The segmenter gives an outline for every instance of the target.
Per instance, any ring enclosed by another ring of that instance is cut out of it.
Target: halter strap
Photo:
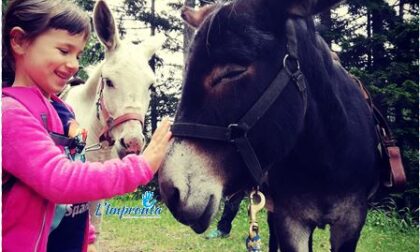
[[[114,145],[115,141],[111,136],[110,131],[117,126],[131,120],[135,120],[140,122],[142,129],[144,126],[144,116],[138,113],[126,113],[116,118],[113,118],[105,106],[105,102],[103,98],[104,80],[101,75],[99,82],[100,88],[98,101],[96,102],[97,108],[97,119],[100,120],[100,111],[102,112],[102,116],[106,124],[102,129],[99,136],[99,142],[107,141],[109,146]]]
[[[291,80],[295,83],[302,96],[304,107],[304,117],[307,109],[307,93],[305,79],[303,74],[300,69],[299,62],[297,56],[297,41],[295,29],[293,21],[289,19],[286,23],[288,44],[287,49],[288,53],[283,57],[283,67],[263,94],[251,108],[237,123],[233,123],[226,127],[183,122],[175,122],[170,130],[175,137],[186,137],[228,142],[233,143],[240,154],[244,162],[251,174],[256,184],[261,185],[266,171],[263,169],[253,148],[247,134],[271,107]],[[294,70],[292,70],[293,60],[295,64]]]

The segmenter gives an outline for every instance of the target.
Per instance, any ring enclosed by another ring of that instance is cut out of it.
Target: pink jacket
[[[121,160],[110,160],[104,163],[92,162],[83,163],[78,161],[74,162],[68,160],[63,153],[63,149],[55,145],[44,126],[19,102],[9,97],[3,97],[2,105],[2,171],[8,173],[17,178],[17,181],[9,191],[2,195],[2,247],[4,252],[46,251],[47,241],[51,224],[53,219],[55,204],[67,204],[90,201],[112,197],[134,191],[138,186],[149,182],[153,178],[153,173],[144,159],[137,155],[129,155]],[[54,132],[63,133],[61,121],[51,104],[44,98],[49,113],[50,127]],[[85,243],[83,252],[87,250],[88,232],[86,232]],[[32,88],[34,93],[41,94],[37,88]]]

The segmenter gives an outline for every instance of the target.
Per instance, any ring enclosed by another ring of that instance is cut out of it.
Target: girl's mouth
[[[60,78],[66,81],[70,79],[72,75],[68,73],[65,73],[56,71],[55,74]]]

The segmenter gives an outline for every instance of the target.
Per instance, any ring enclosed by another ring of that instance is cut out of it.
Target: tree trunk
[[[376,7],[372,9],[371,16],[372,33],[373,45],[372,50],[373,62],[372,66],[373,70],[384,69],[386,57],[385,58],[386,53],[383,41],[381,39],[384,33],[384,24],[383,9],[379,6],[383,6],[387,3],[380,3]],[[379,1],[382,2],[384,1]]]
[[[368,49],[368,55],[367,68],[369,71],[372,67],[372,38],[371,21],[371,11],[369,10],[367,10],[367,28],[366,26],[367,32],[367,38],[369,42]]]

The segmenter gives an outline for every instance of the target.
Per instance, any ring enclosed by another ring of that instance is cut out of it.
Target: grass
[[[247,236],[248,222],[245,202],[242,202],[241,209],[234,221],[232,231],[229,238],[210,240],[206,240],[204,234],[199,235],[193,232],[190,228],[178,223],[164,206],[160,218],[119,219],[118,216],[104,216],[103,221],[100,240],[101,252],[171,252],[175,251],[236,252],[246,251],[245,240]],[[367,221],[358,244],[357,251],[364,252],[419,252],[418,236],[418,226],[409,218],[402,218],[393,211],[385,211],[381,209],[374,209],[369,212]],[[322,252],[330,250],[328,226],[325,230],[317,229],[314,234],[314,251]],[[258,216],[263,246],[263,251],[267,251],[268,235],[268,227],[266,223],[266,214],[263,210]],[[114,206],[141,206],[141,200],[128,200],[114,199],[107,202]],[[215,228],[220,213],[209,229]]]

